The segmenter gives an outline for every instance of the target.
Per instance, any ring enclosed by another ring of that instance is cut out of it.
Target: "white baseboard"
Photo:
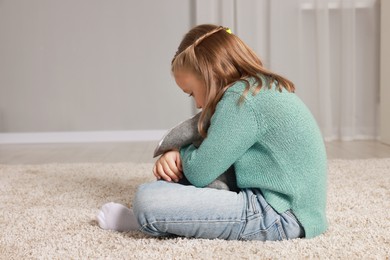
[[[380,139],[381,138],[377,136],[365,135],[356,135],[352,136],[345,136],[340,138],[339,136],[333,136],[325,137],[324,140],[325,142],[340,141],[357,141],[374,140],[379,141]]]
[[[51,132],[29,133],[0,133],[0,144],[15,144],[38,143],[77,143],[100,142],[119,142],[142,141],[156,141],[161,139],[166,132],[166,130],[134,130],[132,131],[104,131],[82,132]]]

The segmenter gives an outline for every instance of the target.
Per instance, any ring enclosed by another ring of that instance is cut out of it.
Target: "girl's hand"
[[[153,172],[157,179],[163,179],[170,182],[171,181],[178,182],[183,176],[180,154],[178,151],[172,150],[174,151],[169,151],[163,154],[156,162],[153,168]]]

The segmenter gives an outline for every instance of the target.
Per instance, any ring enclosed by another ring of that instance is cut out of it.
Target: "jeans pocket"
[[[264,220],[261,215],[256,215],[258,216],[253,216],[247,220],[247,222],[240,236],[240,240],[252,240],[269,241],[273,241],[286,239],[284,232],[279,219],[275,219],[270,225],[264,226]]]

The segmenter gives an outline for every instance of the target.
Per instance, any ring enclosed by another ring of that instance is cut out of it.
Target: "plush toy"
[[[160,141],[155,150],[153,157],[156,157],[170,150],[174,149],[178,149],[183,146],[190,144],[192,144],[199,148],[203,140],[202,136],[199,134],[197,126],[201,113],[199,113],[194,116],[182,122],[174,127],[168,131]],[[217,179],[206,187],[226,190],[238,191],[233,165],[226,172],[220,175]],[[189,184],[185,179],[182,183]]]

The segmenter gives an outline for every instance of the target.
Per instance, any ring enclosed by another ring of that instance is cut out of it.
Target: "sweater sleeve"
[[[226,92],[218,104],[215,112],[211,119],[206,139],[202,143],[198,149],[193,145],[189,145],[182,147],[180,151],[184,174],[191,184],[198,187],[205,187],[223,173],[233,164],[256,142],[259,132],[259,128],[258,119],[253,109],[247,100],[238,106],[237,102],[240,94],[232,92]]]

